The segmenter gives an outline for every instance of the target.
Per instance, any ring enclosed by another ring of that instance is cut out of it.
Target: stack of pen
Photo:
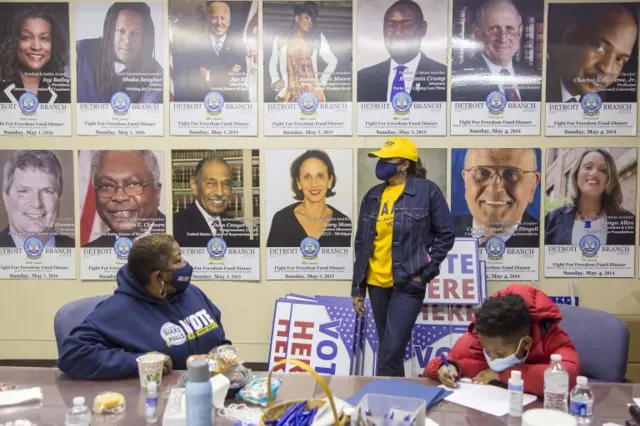
[[[276,420],[265,420],[263,424],[274,426],[310,426],[319,408],[306,409],[307,401],[302,401],[293,404],[287,409],[280,419]]]

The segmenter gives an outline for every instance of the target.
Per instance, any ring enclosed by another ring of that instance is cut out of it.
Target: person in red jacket
[[[574,385],[580,370],[579,358],[570,338],[559,326],[562,315],[559,309],[549,297],[541,291],[526,285],[514,284],[496,293],[482,304],[468,328],[467,332],[458,339],[447,358],[450,365],[450,372],[438,356],[430,361],[424,371],[426,377],[438,380],[449,387],[456,387],[456,379],[463,377],[472,378],[474,383],[485,384],[498,381],[506,385],[513,369],[522,372],[525,393],[542,396],[544,387],[544,372],[550,361],[550,356],[555,353],[562,355],[562,364],[568,373],[570,380],[570,390]]]

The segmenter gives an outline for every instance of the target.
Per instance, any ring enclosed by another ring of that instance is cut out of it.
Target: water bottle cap
[[[555,362],[559,362],[562,361],[562,356],[559,354],[552,354],[551,356],[551,360]]]
[[[588,383],[588,379],[586,377],[582,376],[578,376],[577,379],[577,384],[582,385],[587,385]]]
[[[195,359],[189,363],[188,368],[188,382],[208,382],[210,378],[209,367],[208,361],[200,359]]]
[[[521,371],[516,370],[512,370],[511,373],[511,378],[514,379],[521,379],[522,375]]]
[[[85,404],[85,398],[81,396],[80,396],[73,398],[73,405],[76,406],[81,406]]]

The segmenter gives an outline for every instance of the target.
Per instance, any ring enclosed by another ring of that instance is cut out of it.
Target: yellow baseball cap
[[[416,162],[418,161],[418,152],[414,143],[409,139],[401,137],[392,137],[386,141],[382,148],[379,150],[368,154],[369,157],[375,157],[383,159],[400,158]]]

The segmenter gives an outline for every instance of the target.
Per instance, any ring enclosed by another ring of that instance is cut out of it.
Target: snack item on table
[[[246,385],[238,393],[238,397],[248,402],[266,407],[268,403],[267,383],[268,381],[267,377],[263,377],[253,376]],[[271,383],[272,394],[274,399],[275,399],[280,386],[282,382],[280,379],[272,378]]]
[[[124,411],[126,407],[126,402],[125,398],[121,393],[115,392],[105,392],[100,394],[95,397],[93,407],[93,411],[97,414],[116,414],[120,413]]]
[[[213,349],[210,353],[216,359],[217,363],[217,372],[228,372],[234,369],[236,366],[245,363],[238,356],[235,347],[228,345],[223,345]]]

